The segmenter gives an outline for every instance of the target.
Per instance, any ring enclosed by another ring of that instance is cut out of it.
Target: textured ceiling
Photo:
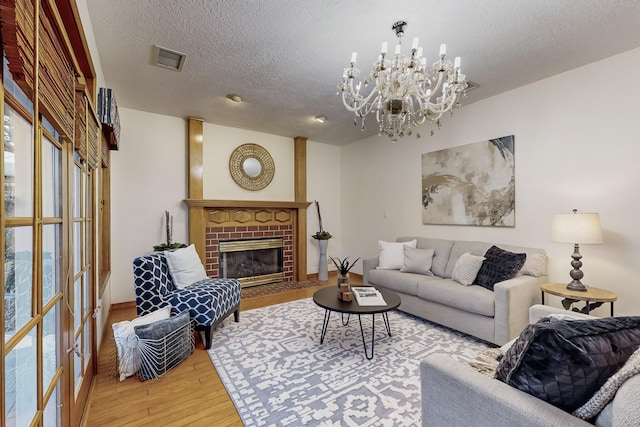
[[[199,117],[207,122],[291,137],[304,135],[313,141],[342,145],[376,133],[377,129],[374,118],[368,118],[365,132],[354,126],[352,115],[345,110],[335,88],[354,50],[358,52],[358,65],[367,73],[384,40],[393,45],[396,39],[390,25],[397,20],[406,20],[405,45],[417,36],[429,62],[435,61],[440,43],[446,43],[449,56],[461,56],[463,73],[480,87],[470,92],[464,105],[639,46],[640,0],[375,0],[365,1],[343,0],[87,0],[106,85],[114,89],[119,106],[177,117]],[[158,45],[185,53],[187,57],[183,70],[178,72],[153,65],[153,45]],[[246,102],[234,105],[224,97],[230,93],[240,94]],[[315,123],[311,117],[321,114],[330,120],[323,124]],[[604,93],[611,82],[593,82]]]

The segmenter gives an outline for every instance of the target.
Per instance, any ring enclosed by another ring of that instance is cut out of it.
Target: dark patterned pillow
[[[194,349],[193,334],[191,327],[189,312],[185,311],[172,317],[145,325],[133,327],[138,340],[138,347],[141,362],[138,374],[141,381],[143,381],[161,376],[188,358]]]
[[[496,378],[516,388],[570,412],[575,410],[589,400],[611,376],[620,369],[631,355],[640,345],[640,316],[578,320],[554,320],[545,317],[537,323],[527,326],[516,341],[508,350],[500,362],[496,372]]]
[[[513,278],[524,265],[526,260],[526,253],[515,253],[504,250],[494,245],[485,252],[485,259],[476,277],[475,284],[482,286],[493,291],[494,285],[499,282]]]

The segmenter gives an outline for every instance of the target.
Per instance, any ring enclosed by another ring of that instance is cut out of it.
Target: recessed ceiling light
[[[326,116],[320,115],[316,116],[314,118],[317,122],[324,123],[328,120]]]
[[[236,94],[229,94],[225,96],[227,97],[226,98],[234,102],[238,102],[236,103],[242,102],[242,97]]]

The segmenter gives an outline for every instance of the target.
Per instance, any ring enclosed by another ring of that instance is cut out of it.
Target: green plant
[[[328,240],[333,237],[329,232],[325,231],[319,231],[315,233],[317,234],[312,235],[313,238],[317,240]]]
[[[322,221],[321,217],[320,210],[319,202],[317,200],[313,202],[316,204],[317,211],[320,231],[316,232],[312,237],[317,240],[328,240],[333,237],[328,231],[323,230]]]
[[[166,243],[159,244],[153,246],[153,251],[164,251],[173,249],[184,248],[188,246],[183,243],[172,242],[173,222],[173,218],[170,214],[169,211],[165,211],[165,216],[164,214],[166,225],[166,236],[167,240]]]
[[[349,257],[347,257],[342,260],[338,259],[340,258],[335,258],[331,257],[330,258],[342,276],[343,276],[347,275],[350,270],[352,269],[355,264],[360,258],[358,258],[352,262],[348,261]]]
[[[564,298],[561,302],[565,309],[584,314],[589,314],[593,310],[601,306],[604,302],[585,302],[585,306],[581,309],[576,307],[572,307],[573,304],[580,301],[580,300],[568,298]]]
[[[169,243],[164,243],[157,245],[153,246],[153,250],[156,251],[163,251],[187,247],[187,245],[183,243],[179,243],[173,242],[175,243],[167,244]]]

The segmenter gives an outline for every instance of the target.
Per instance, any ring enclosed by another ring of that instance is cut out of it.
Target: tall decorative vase
[[[328,271],[327,256],[327,252],[328,240],[318,240],[319,247],[320,251],[319,263],[318,272],[318,281],[328,281]]]

